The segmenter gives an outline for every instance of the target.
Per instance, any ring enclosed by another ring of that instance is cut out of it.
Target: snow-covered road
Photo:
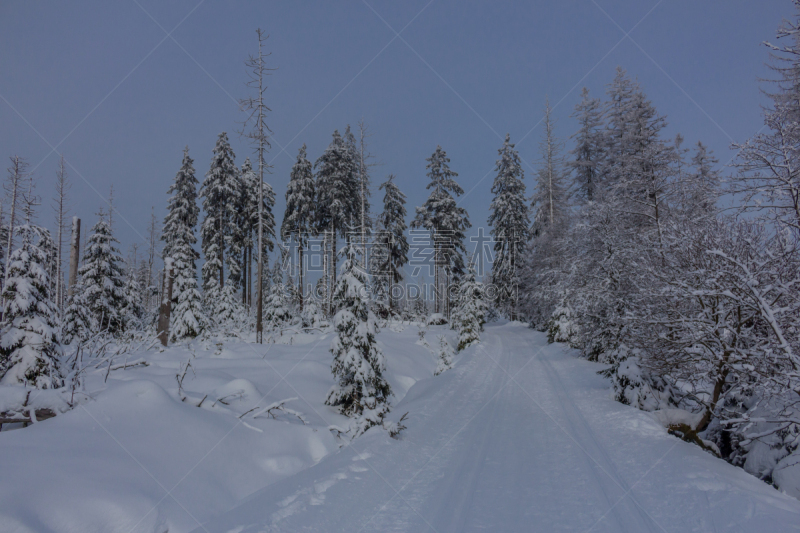
[[[618,404],[610,398],[608,383],[595,373],[601,367],[578,358],[562,345],[547,345],[545,336],[518,324],[488,326],[481,343],[461,354],[453,370],[414,385],[392,413],[395,419],[408,410],[408,428],[399,440],[389,439],[383,431],[373,430],[312,467],[258,491],[240,505],[196,530],[212,532],[289,531],[504,531],[683,532],[800,531],[800,503],[751,476],[666,433],[649,414]]]

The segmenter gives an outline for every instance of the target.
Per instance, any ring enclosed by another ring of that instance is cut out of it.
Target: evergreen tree
[[[206,322],[197,285],[196,264],[199,255],[194,248],[196,241],[195,230],[199,217],[196,188],[198,183],[196,178],[192,160],[189,156],[187,147],[184,152],[182,165],[168,191],[171,195],[168,206],[168,214],[165,219],[162,238],[165,242],[163,255],[173,259],[173,308],[170,329],[173,340],[195,337],[201,332]]]
[[[487,309],[484,296],[483,284],[477,281],[474,268],[471,264],[459,287],[459,300],[456,314],[458,322],[459,339],[458,352],[480,342],[480,334],[483,330]]]
[[[296,162],[291,170],[290,181],[287,187],[286,196],[286,207],[281,229],[282,238],[287,240],[292,237],[297,243],[299,259],[299,306],[302,313],[304,296],[303,277],[303,251],[307,245],[309,236],[313,231],[315,190],[312,166],[306,155],[306,144],[300,148]]]
[[[215,311],[221,296],[221,289],[225,286],[224,267],[227,261],[230,271],[231,259],[225,256],[232,239],[237,235],[237,205],[241,194],[237,168],[234,163],[235,156],[228,142],[227,134],[223,132],[219,136],[214,150],[211,165],[200,191],[200,195],[203,199],[203,209],[206,215],[201,228],[202,250],[205,262],[202,268],[203,285],[205,302],[210,309]],[[234,257],[234,263],[239,259]]]
[[[340,235],[347,235],[358,212],[359,198],[358,184],[355,179],[356,163],[353,159],[353,154],[337,129],[331,143],[314,164],[317,170],[316,185],[316,215],[318,232],[328,232],[330,252],[329,272],[331,280],[335,282],[337,256],[336,251],[336,238]]]
[[[264,319],[267,325],[267,329],[278,329],[290,321],[292,317],[290,310],[290,303],[288,297],[288,292],[284,280],[282,266],[280,261],[276,261],[271,272],[271,283],[268,296],[264,308],[265,312]]]
[[[58,310],[53,301],[46,266],[46,254],[39,246],[43,239],[50,239],[47,230],[26,224],[17,228],[16,233],[20,236],[21,244],[10,256],[7,281],[2,294],[5,303],[3,315],[2,334],[0,338],[0,384],[33,386],[39,389],[54,388],[63,385],[63,380],[57,365],[57,360],[61,353],[58,314]]]
[[[332,370],[336,383],[328,395],[325,404],[337,406],[344,415],[358,418],[356,435],[374,425],[381,424],[385,415],[389,410],[388,398],[391,394],[390,386],[383,376],[385,369],[385,359],[375,340],[376,327],[367,306],[364,274],[359,269],[359,250],[353,242],[346,247],[346,257],[336,287],[334,298],[339,308],[333,319],[336,335],[330,349],[334,357]]]
[[[62,342],[66,345],[70,344],[75,340],[84,340],[89,336],[92,330],[92,318],[84,294],[84,287],[79,277],[72,289],[72,295],[68,297],[65,308],[62,326]]]
[[[453,358],[454,354],[451,346],[444,335],[439,335],[439,342],[438,363],[437,368],[434,373],[434,377],[453,367]]]
[[[573,181],[573,189],[577,197],[584,201],[591,201],[595,199],[599,176],[598,166],[602,160],[604,151],[603,132],[603,112],[600,100],[590,97],[588,89],[584,87],[581,96],[581,101],[575,108],[575,113],[571,116],[579,122],[580,128],[572,137],[575,141],[575,146],[571,153],[573,158],[570,164],[575,171]]]
[[[168,203],[168,213],[164,221],[161,240],[165,242],[162,253],[163,257],[173,257],[177,243],[188,243],[191,248],[197,241],[194,231],[198,223],[200,210],[197,204],[197,189],[198,181],[195,176],[195,170],[187,146],[184,151],[182,164],[167,192],[172,195]],[[195,261],[200,258],[197,252],[193,251],[190,258],[192,271],[196,270]],[[177,297],[173,299],[177,301]]]
[[[555,136],[554,129],[555,125],[551,115],[552,110],[548,101],[545,111],[545,136],[540,144],[541,156],[541,161],[537,176],[537,185],[533,200],[534,217],[532,231],[534,237],[540,236],[550,228],[556,228],[562,222],[567,210],[566,163],[561,154],[563,145]]]
[[[680,185],[681,195],[681,206],[688,219],[695,221],[713,216],[717,213],[716,203],[721,193],[721,177],[715,167],[719,162],[702,142],[698,142],[693,156],[691,160],[692,169]]]
[[[488,223],[495,240],[494,247],[495,256],[493,261],[491,279],[496,291],[495,306],[509,313],[512,320],[516,320],[516,270],[529,237],[530,220],[528,210],[525,185],[523,181],[524,175],[518,154],[510,140],[510,136],[506,135],[505,141],[499,152],[500,158],[496,164],[497,175],[492,186],[493,199],[490,208]]]
[[[124,283],[124,273],[121,266],[122,260],[119,251],[115,245],[118,241],[114,237],[101,209],[98,221],[91,230],[92,234],[86,244],[84,254],[85,263],[79,270],[84,290],[83,296],[92,319],[92,326],[98,330],[105,330],[112,334],[118,332],[124,327],[122,312],[125,298]]]
[[[395,175],[389,175],[387,181],[380,185],[380,189],[385,191],[383,203],[383,210],[379,217],[379,222],[382,230],[377,237],[376,246],[383,247],[384,253],[378,256],[385,260],[380,261],[379,270],[372,272],[379,272],[381,277],[386,277],[388,282],[388,294],[389,310],[394,311],[395,305],[392,295],[392,287],[403,279],[402,269],[404,265],[408,263],[408,256],[409,246],[406,236],[406,195],[401,192],[394,181]]]
[[[142,328],[145,313],[142,301],[141,287],[139,284],[135,270],[132,266],[127,269],[124,291],[124,297],[121,312],[123,328],[126,331],[135,331]]]
[[[369,215],[370,207],[369,199],[370,195],[368,184],[368,165],[366,160],[369,155],[363,152],[365,128],[364,123],[358,123],[362,134],[360,146],[349,125],[346,128],[344,138],[347,149],[351,156],[353,163],[353,170],[350,178],[351,186],[357,193],[357,197],[353,203],[353,210],[350,223],[350,233],[355,234],[355,228],[359,228],[359,241],[361,237],[361,221],[364,220],[364,238],[368,235],[372,227]]]
[[[416,209],[416,215],[411,225],[414,228],[423,228],[430,231],[434,247],[436,302],[435,312],[447,311],[442,306],[442,286],[441,279],[442,269],[448,278],[452,275],[459,276],[464,273],[464,256],[466,250],[463,243],[465,230],[471,226],[465,209],[458,206],[454,197],[463,194],[463,190],[454,179],[458,174],[451,170],[448,164],[450,160],[439,145],[430,158],[426,159],[430,182],[426,188],[432,191],[424,204]]]

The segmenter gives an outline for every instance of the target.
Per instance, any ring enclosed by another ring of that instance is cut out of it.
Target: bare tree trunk
[[[152,311],[154,306],[152,304],[152,294],[153,274],[153,270],[157,249],[156,249],[158,237],[158,226],[156,217],[154,211],[154,207],[151,207],[151,219],[148,228],[149,237],[147,280],[147,285],[148,289],[146,294],[147,298],[147,305],[148,311]]]
[[[165,258],[164,281],[163,285],[164,287],[160,310],[158,324],[158,338],[163,346],[167,346],[169,341],[171,308],[173,287],[173,263],[171,258]]]
[[[27,164],[25,160],[18,156],[11,157],[12,166],[9,169],[10,173],[6,188],[6,191],[9,196],[10,202],[10,214],[6,252],[7,262],[10,257],[13,250],[13,240],[17,215],[16,210],[21,187],[26,176]],[[7,264],[3,286],[4,288],[8,280],[9,269]]]
[[[265,158],[265,154],[270,145],[268,138],[271,132],[266,123],[266,112],[271,110],[265,105],[263,96],[267,88],[265,84],[265,75],[269,75],[272,69],[266,67],[265,57],[269,55],[264,53],[263,45],[268,37],[260,28],[256,30],[258,39],[258,53],[255,57],[251,55],[245,64],[251,69],[250,80],[247,84],[250,88],[257,89],[257,96],[240,100],[240,105],[251,112],[244,124],[252,124],[252,131],[241,133],[252,141],[256,145],[259,169],[258,206],[258,248],[257,252],[258,270],[256,285],[256,294],[257,315],[256,334],[259,344],[263,339],[263,282],[264,260],[263,254],[264,246],[263,222],[264,218],[263,210],[264,194],[263,186],[264,180],[264,173],[268,170]]]
[[[56,195],[54,208],[56,217],[57,233],[57,247],[55,291],[55,297],[58,308],[61,309],[63,305],[63,283],[62,278],[63,260],[64,230],[66,226],[66,215],[68,210],[66,193],[69,188],[63,155],[62,155],[59,162],[59,168],[57,172],[56,183]]]
[[[298,274],[299,280],[299,310],[302,314],[303,311],[304,299],[303,271],[303,247],[302,243],[298,245],[299,257],[299,270]]]
[[[78,217],[72,217],[72,230],[70,246],[70,256],[69,279],[68,296],[73,297],[75,285],[77,281],[77,275],[79,260],[79,253],[80,249],[79,245],[80,241],[80,232],[81,222]]]
[[[248,269],[247,260],[247,249],[245,246],[242,252],[242,268],[241,277],[242,293],[242,304],[245,308],[247,304],[247,267]]]

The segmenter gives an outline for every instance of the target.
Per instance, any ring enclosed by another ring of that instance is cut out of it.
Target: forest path
[[[418,381],[391,413],[394,419],[409,411],[408,427],[399,440],[389,439],[384,432],[375,429],[312,467],[253,494],[241,504],[196,531],[243,533],[251,531],[497,531],[671,532],[684,531],[800,531],[800,503],[743,472],[668,434],[647,414],[613,402],[606,381],[596,374],[600,366],[577,358],[574,352],[559,344],[547,344],[546,337],[517,323],[488,326],[481,343],[458,356],[455,368],[435,378]]]

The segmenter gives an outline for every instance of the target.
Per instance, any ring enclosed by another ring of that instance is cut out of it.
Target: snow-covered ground
[[[800,501],[782,494],[743,471],[667,434],[654,416],[614,402],[596,364],[579,359],[562,344],[547,345],[545,336],[516,323],[488,326],[481,343],[457,356],[454,369],[432,378],[437,360],[417,340],[417,326],[400,332],[385,328],[378,336],[388,360],[388,378],[396,395],[393,419],[409,411],[408,427],[397,441],[376,427],[344,448],[328,428],[332,424],[343,426],[347,421],[322,403],[331,385],[329,336],[314,335],[294,339],[292,345],[250,345],[241,342],[195,349],[196,358],[182,347],[145,355],[151,366],[133,368],[94,375],[86,386],[95,399],[75,410],[22,430],[0,432],[0,455],[4,460],[0,483],[0,531],[72,532],[113,531],[169,532],[344,531],[682,531],[799,531]],[[285,406],[303,413],[305,425],[294,415],[279,413],[277,420],[242,412],[293,397]],[[192,366],[183,382],[187,401],[181,403],[175,376],[191,357]],[[442,327],[429,327],[426,337],[434,347]],[[200,408],[190,405],[208,395]]]

